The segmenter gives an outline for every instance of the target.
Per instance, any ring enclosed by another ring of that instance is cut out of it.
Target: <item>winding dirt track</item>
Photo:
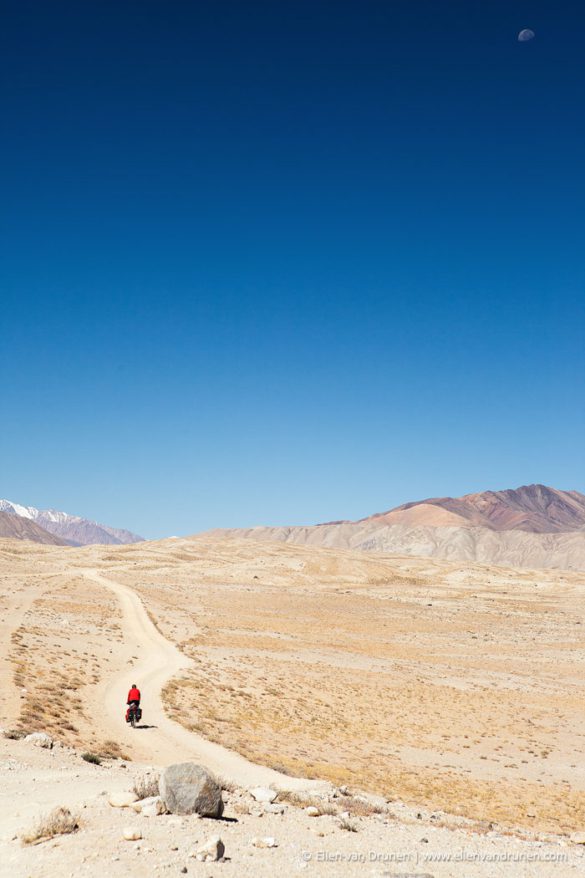
[[[160,633],[150,619],[139,596],[131,589],[99,574],[95,569],[79,569],[83,576],[112,591],[116,596],[122,608],[124,640],[130,656],[137,657],[131,668],[106,683],[100,690],[100,704],[96,706],[95,718],[104,736],[120,742],[121,746],[136,759],[160,766],[183,761],[198,761],[218,775],[241,786],[270,785],[287,790],[314,789],[319,786],[319,782],[290,777],[263,766],[253,764],[237,753],[196,735],[172,720],[165,713],[160,694],[162,687],[167,680],[189,666],[191,661]],[[124,713],[129,681],[138,685],[142,692],[143,722],[147,727],[134,730],[125,723]]]

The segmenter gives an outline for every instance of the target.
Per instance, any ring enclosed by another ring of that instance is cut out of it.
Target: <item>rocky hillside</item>
[[[472,494],[457,498],[437,498],[405,504],[394,509],[356,521],[342,521],[310,526],[282,527],[260,527],[211,532],[216,535],[288,542],[297,544],[441,558],[529,568],[547,567],[565,569],[585,569],[585,496],[575,491],[561,491],[540,485],[531,485],[512,490]]]
[[[62,545],[66,545],[65,541],[47,531],[32,521],[9,513],[0,511],[0,538],[6,538],[24,540],[28,540],[43,544]]]

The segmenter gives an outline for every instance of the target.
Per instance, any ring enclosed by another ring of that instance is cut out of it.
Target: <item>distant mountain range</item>
[[[0,500],[0,512],[2,516],[0,523],[0,537],[8,537],[33,540],[46,543],[65,544],[76,546],[95,544],[126,544],[140,542],[143,538],[127,530],[114,528],[77,516],[51,509],[43,510],[29,506],[25,506],[6,500]],[[6,517],[19,518],[21,523],[11,523]],[[43,534],[50,536],[58,539],[44,539]],[[28,528],[21,522],[28,522]]]
[[[268,527],[210,531],[215,536],[276,540],[301,544],[408,555],[417,555],[523,567],[552,567],[570,569],[585,569],[585,495],[575,491],[563,491],[537,484],[503,491],[489,491],[466,495],[458,498],[442,497],[407,503],[383,513],[378,513],[358,521],[338,521],[310,526]]]
[[[465,495],[459,498],[444,497],[406,503],[387,512],[376,514],[357,523],[368,522],[390,524],[425,524],[435,526],[485,527],[495,531],[518,530],[534,533],[570,532],[585,528],[585,496],[575,491],[563,491],[536,484],[512,490],[490,491]]]
[[[265,527],[210,531],[208,535],[230,538],[248,538],[392,554],[415,555],[527,568],[548,567],[585,570],[585,495],[575,491],[563,491],[538,484],[501,491],[489,491],[465,495],[459,498],[441,497],[412,502],[356,521],[336,521],[311,526]],[[135,534],[52,509],[42,510],[0,499],[0,536],[57,545],[124,544],[140,542],[142,538]]]
[[[33,521],[4,511],[0,511],[0,538],[28,540],[44,544],[57,545],[66,545],[65,541],[56,536],[39,526]]]

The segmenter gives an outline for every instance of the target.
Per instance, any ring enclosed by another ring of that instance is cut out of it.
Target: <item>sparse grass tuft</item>
[[[341,811],[348,811],[354,816],[368,817],[375,814],[385,813],[385,809],[381,806],[355,796],[345,796],[338,799]]]
[[[287,776],[294,777],[294,773],[289,766],[286,765],[279,761],[272,762],[268,760],[266,765],[276,771]]]
[[[358,828],[356,823],[346,818],[340,818],[339,825],[340,829],[351,832],[358,832]]]
[[[99,755],[92,753],[87,752],[83,753],[81,758],[85,761],[92,764],[100,765],[102,760]]]
[[[338,807],[330,802],[320,802],[317,806],[321,815],[336,816],[339,812]]]
[[[125,759],[126,758],[123,753],[120,746],[116,741],[110,740],[106,740],[100,748],[100,756],[104,758],[117,759],[121,758]]]
[[[13,740],[17,740],[21,739],[25,737],[27,733],[23,730],[17,729],[12,729],[4,731],[4,738]]]
[[[216,779],[221,789],[231,793],[235,793],[238,789],[237,785],[233,782],[220,776],[219,775]]]
[[[319,797],[286,790],[282,790],[278,792],[277,801],[289,803],[295,807],[304,809],[308,807],[316,807],[319,811],[321,815],[337,815],[340,809],[337,804],[326,801]]]
[[[312,805],[319,806],[320,800],[288,790],[280,790],[277,797],[277,801],[288,803],[296,807],[303,808]]]
[[[296,807],[304,809],[308,807],[317,807],[321,816],[335,816],[340,812],[339,804],[327,801],[318,797],[292,791],[283,790],[278,793],[277,801],[281,802],[285,802]]]
[[[37,825],[29,832],[22,836],[23,843],[28,845],[37,844],[50,839],[58,835],[74,833],[79,827],[79,822],[77,817],[66,808],[62,807],[57,807],[47,816],[41,819]]]
[[[134,782],[133,791],[139,800],[159,795],[159,775],[145,775]]]

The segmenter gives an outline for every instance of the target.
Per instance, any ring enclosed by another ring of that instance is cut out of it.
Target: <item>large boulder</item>
[[[196,813],[203,817],[220,818],[223,812],[223,803],[220,786],[212,775],[202,766],[192,763],[179,763],[167,767],[162,774],[159,783],[160,795],[168,811],[172,813],[184,815]]]

